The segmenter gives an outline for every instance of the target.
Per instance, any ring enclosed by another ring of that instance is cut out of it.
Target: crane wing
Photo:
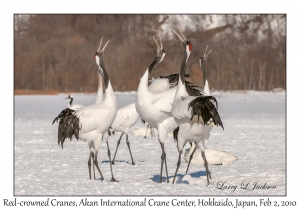
[[[213,120],[214,124],[218,126],[219,124],[224,130],[223,124],[220,117],[218,112],[217,109],[218,108],[217,101],[214,96],[201,96],[203,97],[198,97],[194,98],[190,103],[189,102],[188,109],[191,109],[191,115],[190,120],[192,120],[194,116],[198,116],[198,122],[201,115],[202,118],[205,125],[211,118]],[[216,103],[216,107],[215,105]]]
[[[172,110],[172,114],[175,118],[179,119],[188,118],[191,120],[195,120],[200,122],[204,124],[206,124],[212,119],[215,125],[219,126],[219,125],[224,129],[221,119],[217,110],[217,100],[212,96],[205,96],[195,97],[190,96],[183,98],[180,100],[175,102],[173,107]],[[214,103],[216,103],[216,107],[215,105]]]
[[[74,104],[71,106],[67,108],[69,108],[75,110],[77,110],[85,106],[78,104]]]
[[[191,118],[191,110],[188,109],[189,105],[189,104],[192,100],[196,98],[196,97],[189,96],[187,97],[182,97],[181,100],[174,102],[174,104],[172,108],[172,114],[175,118],[180,119],[187,118]]]
[[[164,112],[168,112],[171,113],[172,108],[172,104],[173,104],[176,91],[176,88],[172,88],[164,92],[156,94],[157,101],[154,103],[154,107],[159,110]]]
[[[151,83],[148,88],[149,88],[150,91],[155,93],[156,92],[162,92],[168,90],[170,87],[169,80],[165,78],[158,78],[156,79],[152,79]]]
[[[61,145],[63,149],[63,144],[66,138],[70,138],[68,139],[72,140],[73,134],[77,140],[79,137],[79,129],[80,131],[79,124],[79,119],[76,117],[75,112],[74,110],[67,108],[63,110],[62,110],[60,114],[54,119],[52,125],[55,121],[58,122],[59,122],[58,129],[58,135],[57,133],[58,140],[58,144],[62,144]]]
[[[107,128],[107,130],[112,122],[109,122],[106,120],[108,116],[110,113],[110,108],[106,106],[100,106],[96,104],[90,106],[88,106],[78,110],[75,115],[79,118],[79,123],[81,127],[81,131],[82,133],[86,133],[94,130],[98,128],[100,124],[104,128],[108,127]],[[102,125],[104,124],[107,124],[107,126]]]

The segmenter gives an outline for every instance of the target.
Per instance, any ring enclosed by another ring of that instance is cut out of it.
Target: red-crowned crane
[[[95,58],[96,62],[99,67],[99,72],[103,77],[106,96],[102,102],[83,107],[75,111],[68,108],[65,109],[54,119],[53,124],[55,121],[59,121],[59,132],[58,137],[61,138],[61,143],[67,138],[73,139],[72,138],[74,134],[76,139],[80,139],[88,142],[89,146],[90,153],[88,162],[89,176],[91,180],[91,158],[98,170],[103,180],[104,178],[99,167],[97,159],[98,151],[101,145],[103,136],[106,134],[109,128],[113,122],[116,116],[117,110],[117,100],[115,95],[104,64],[104,51],[109,41],[105,44],[101,51],[100,50],[102,40],[101,38],[100,44],[98,50],[95,54]],[[107,140],[106,140],[108,148],[108,154],[110,162],[111,172],[112,172],[111,162],[110,152]],[[112,178],[111,181],[116,181],[112,173]],[[95,170],[93,167],[94,171],[94,179],[95,177]]]
[[[192,46],[191,42],[187,40],[180,30],[181,36],[174,31],[179,38],[181,42],[183,49],[184,55],[183,60],[181,66],[179,80],[177,87],[177,89],[172,107],[172,115],[174,116],[175,120],[179,127],[177,138],[177,143],[179,154],[176,171],[174,176],[173,183],[175,182],[176,177],[179,167],[181,163],[181,156],[182,150],[185,144],[190,141],[196,143],[196,148],[200,147],[206,171],[207,178],[207,182],[209,182],[209,177],[211,178],[209,173],[207,160],[206,159],[204,149],[204,143],[205,139],[208,139],[210,132],[215,125],[220,125],[224,130],[222,122],[214,102],[215,102],[217,106],[217,100],[211,96],[190,96],[186,90],[184,77],[185,75],[185,66],[191,52]]]
[[[163,48],[161,40],[159,45],[154,36],[153,38],[156,43],[157,47],[157,52],[156,56],[154,60],[147,69],[142,77],[141,77],[137,92],[136,109],[142,119],[150,124],[151,127],[157,129],[158,133],[158,139],[161,146],[162,152],[161,159],[160,180],[160,184],[162,181],[162,177],[163,165],[165,165],[167,180],[168,183],[169,181],[166,161],[165,144],[164,146],[165,139],[168,133],[173,131],[177,128],[177,124],[174,119],[171,113],[172,105],[174,98],[176,90],[176,84],[172,85],[172,79],[178,79],[178,75],[174,74],[167,77],[163,77],[158,80],[154,80],[150,86],[148,86],[149,75],[155,66],[162,61],[165,55],[165,51]],[[190,86],[187,88],[197,92],[195,88],[190,82]]]

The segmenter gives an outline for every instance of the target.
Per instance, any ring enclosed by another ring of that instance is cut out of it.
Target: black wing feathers
[[[185,79],[185,83],[186,89],[187,91],[190,96],[202,96],[204,95],[202,91],[201,91],[199,86],[193,84],[193,83],[186,80]],[[163,79],[161,78],[167,79],[169,80],[170,88],[171,88],[175,87],[178,83],[179,78],[179,74],[170,74],[172,75],[164,76],[159,76],[159,79]],[[185,74],[185,78],[189,78],[192,76],[189,74]]]
[[[223,129],[224,130],[223,124],[219,115],[218,110],[217,112],[218,107],[217,100],[212,96],[200,96],[202,97],[198,97],[191,101],[188,106],[188,111],[192,106],[192,115],[190,121],[194,116],[198,116],[198,121],[201,115],[205,125],[211,119],[213,120],[214,124],[218,126],[220,125]],[[214,104],[215,102],[216,106]]]
[[[70,138],[68,139],[72,140],[73,134],[78,141],[79,137],[79,131],[80,129],[79,124],[79,120],[75,114],[76,112],[77,111],[67,108],[63,110],[62,110],[60,114],[54,119],[52,124],[54,124],[54,122],[58,122],[59,123],[58,128],[58,135],[57,133],[58,140],[58,144],[62,144],[61,145],[63,149],[63,144],[66,138]]]
[[[188,81],[185,81],[185,84],[186,90],[189,96],[204,96],[203,92],[199,89],[200,87]]]

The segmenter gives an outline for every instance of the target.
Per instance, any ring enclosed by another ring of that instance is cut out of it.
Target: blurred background
[[[105,65],[113,87],[115,91],[133,91],[137,90],[140,78],[156,56],[156,44],[151,36],[155,36],[158,41],[160,34],[167,57],[151,72],[150,78],[179,72],[183,54],[179,39],[172,30],[178,25],[188,40],[190,40],[193,46],[192,52],[187,64],[186,72],[192,75],[191,81],[198,85],[202,86],[202,74],[200,70],[198,60],[203,54],[207,45],[212,51],[207,60],[208,77],[210,89],[227,91],[238,90],[249,90],[268,91],[280,88],[286,89],[286,14],[242,14],[228,15],[224,14],[212,15],[185,15],[155,14],[134,15],[108,14],[104,15],[82,14],[78,15],[72,14],[39,14],[35,15],[21,14],[14,14],[14,86],[15,92],[34,91],[57,92],[79,92],[88,93],[97,91],[97,72],[98,68],[94,60],[94,55],[98,47],[101,37],[104,36],[104,44],[109,38],[110,41],[105,51]]]

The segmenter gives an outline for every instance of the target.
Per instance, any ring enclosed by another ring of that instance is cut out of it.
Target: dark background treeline
[[[111,40],[105,51],[105,65],[115,91],[128,91],[137,89],[141,77],[156,55],[156,45],[152,38],[153,34],[157,39],[161,36],[166,55],[165,59],[154,70],[149,77],[155,77],[179,72],[182,59],[182,49],[179,40],[172,30],[178,25],[193,45],[192,52],[187,64],[187,72],[192,74],[192,82],[202,86],[202,73],[199,67],[198,60],[203,54],[207,44],[212,51],[207,62],[209,84],[211,89],[224,90],[271,90],[278,87],[286,89],[286,15],[282,14],[244,15],[124,15],[117,14],[113,15],[41,15],[14,15],[14,89],[54,91],[65,92],[71,91],[78,92],[95,92],[97,88],[97,66],[93,58],[102,35],[104,44],[109,39]]]

